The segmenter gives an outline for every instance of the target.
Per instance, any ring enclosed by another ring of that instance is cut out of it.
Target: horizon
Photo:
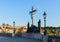
[[[24,26],[26,26],[28,22],[31,24],[32,24],[31,19],[31,17],[29,13],[31,10],[31,9],[33,5],[35,10],[36,8],[37,12],[35,12],[34,19],[34,25],[38,26],[37,25],[40,18],[41,20],[41,26],[44,26],[44,20],[43,16],[44,10],[46,12],[47,16],[46,21],[46,25],[49,26],[56,26],[56,27],[60,26],[60,18],[59,20],[60,16],[59,17],[60,13],[60,1],[58,0],[46,0],[48,1],[44,0],[28,0],[30,1],[26,0],[0,0],[0,24],[5,23],[12,25],[14,20],[16,24],[16,25],[21,26],[19,25]]]

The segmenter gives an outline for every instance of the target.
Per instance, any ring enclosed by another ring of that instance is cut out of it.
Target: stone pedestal
[[[55,39],[52,39],[52,42],[55,42]]]
[[[43,42],[48,42],[48,36],[43,36]]]
[[[12,33],[12,37],[16,36],[14,34],[14,33]]]

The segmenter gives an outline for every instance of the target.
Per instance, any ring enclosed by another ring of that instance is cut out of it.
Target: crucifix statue
[[[32,25],[34,25],[34,12],[36,12],[36,9],[35,11],[33,5],[32,7],[32,11],[28,12],[31,13]]]

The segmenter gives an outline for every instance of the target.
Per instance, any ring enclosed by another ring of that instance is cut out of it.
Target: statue
[[[32,25],[34,25],[34,12],[36,12],[36,9],[35,11],[33,5],[32,7],[32,11],[28,12],[31,13]]]

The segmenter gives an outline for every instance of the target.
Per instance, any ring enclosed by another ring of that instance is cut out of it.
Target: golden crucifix
[[[33,5],[32,7],[32,11],[30,11],[31,15],[32,23],[33,26],[34,24],[34,12],[36,12],[36,9],[35,11]]]

